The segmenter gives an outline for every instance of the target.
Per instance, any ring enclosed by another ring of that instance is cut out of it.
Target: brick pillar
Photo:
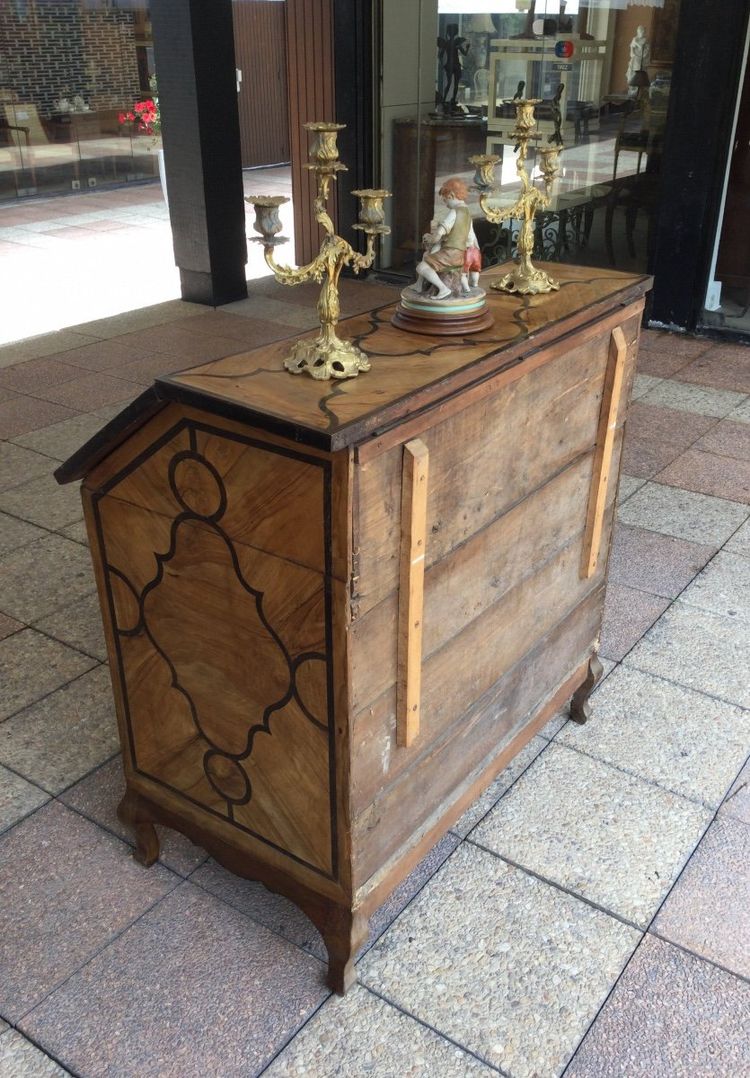
[[[180,270],[183,299],[215,306],[247,296],[245,269],[247,255],[231,0],[152,0],[151,9],[168,195],[176,264]]]

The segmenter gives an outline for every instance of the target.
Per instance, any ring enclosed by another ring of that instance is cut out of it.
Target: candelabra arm
[[[368,232],[366,250],[363,255],[352,250],[351,258],[348,261],[355,273],[368,268],[373,264],[375,256],[375,235]]]

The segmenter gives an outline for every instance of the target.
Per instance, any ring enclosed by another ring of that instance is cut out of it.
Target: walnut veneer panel
[[[335,749],[330,704],[330,636],[332,615],[326,549],[330,549],[330,464],[295,450],[266,444],[213,425],[173,413],[156,419],[139,434],[140,452],[97,491],[91,502],[111,623],[124,723],[132,773],[161,786],[304,867],[334,879],[338,870],[333,782]]]

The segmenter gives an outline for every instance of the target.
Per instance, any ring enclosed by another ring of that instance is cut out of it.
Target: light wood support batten
[[[409,747],[419,734],[420,711],[426,529],[429,451],[421,439],[414,439],[404,445],[402,478],[400,572],[398,654],[397,744],[401,747]]]
[[[600,413],[587,516],[585,537],[581,567],[581,578],[589,578],[594,574],[599,560],[607,494],[610,481],[616,426],[622,392],[627,345],[623,330],[618,326],[612,331]]]

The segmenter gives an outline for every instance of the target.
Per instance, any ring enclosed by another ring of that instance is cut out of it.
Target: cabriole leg
[[[153,823],[147,813],[142,800],[135,791],[128,788],[117,809],[117,814],[122,823],[131,829],[135,838],[136,846],[133,852],[134,858],[145,867],[150,867],[159,857],[159,840]]]
[[[582,684],[576,691],[571,699],[570,712],[571,720],[581,725],[586,723],[591,715],[590,695],[602,676],[603,668],[598,656],[594,654],[590,659],[586,678]]]
[[[327,982],[329,989],[343,996],[356,980],[355,958],[367,939],[369,928],[368,919],[358,911],[353,911],[340,907],[332,907],[326,918],[326,925],[321,929],[329,956],[329,965]]]

